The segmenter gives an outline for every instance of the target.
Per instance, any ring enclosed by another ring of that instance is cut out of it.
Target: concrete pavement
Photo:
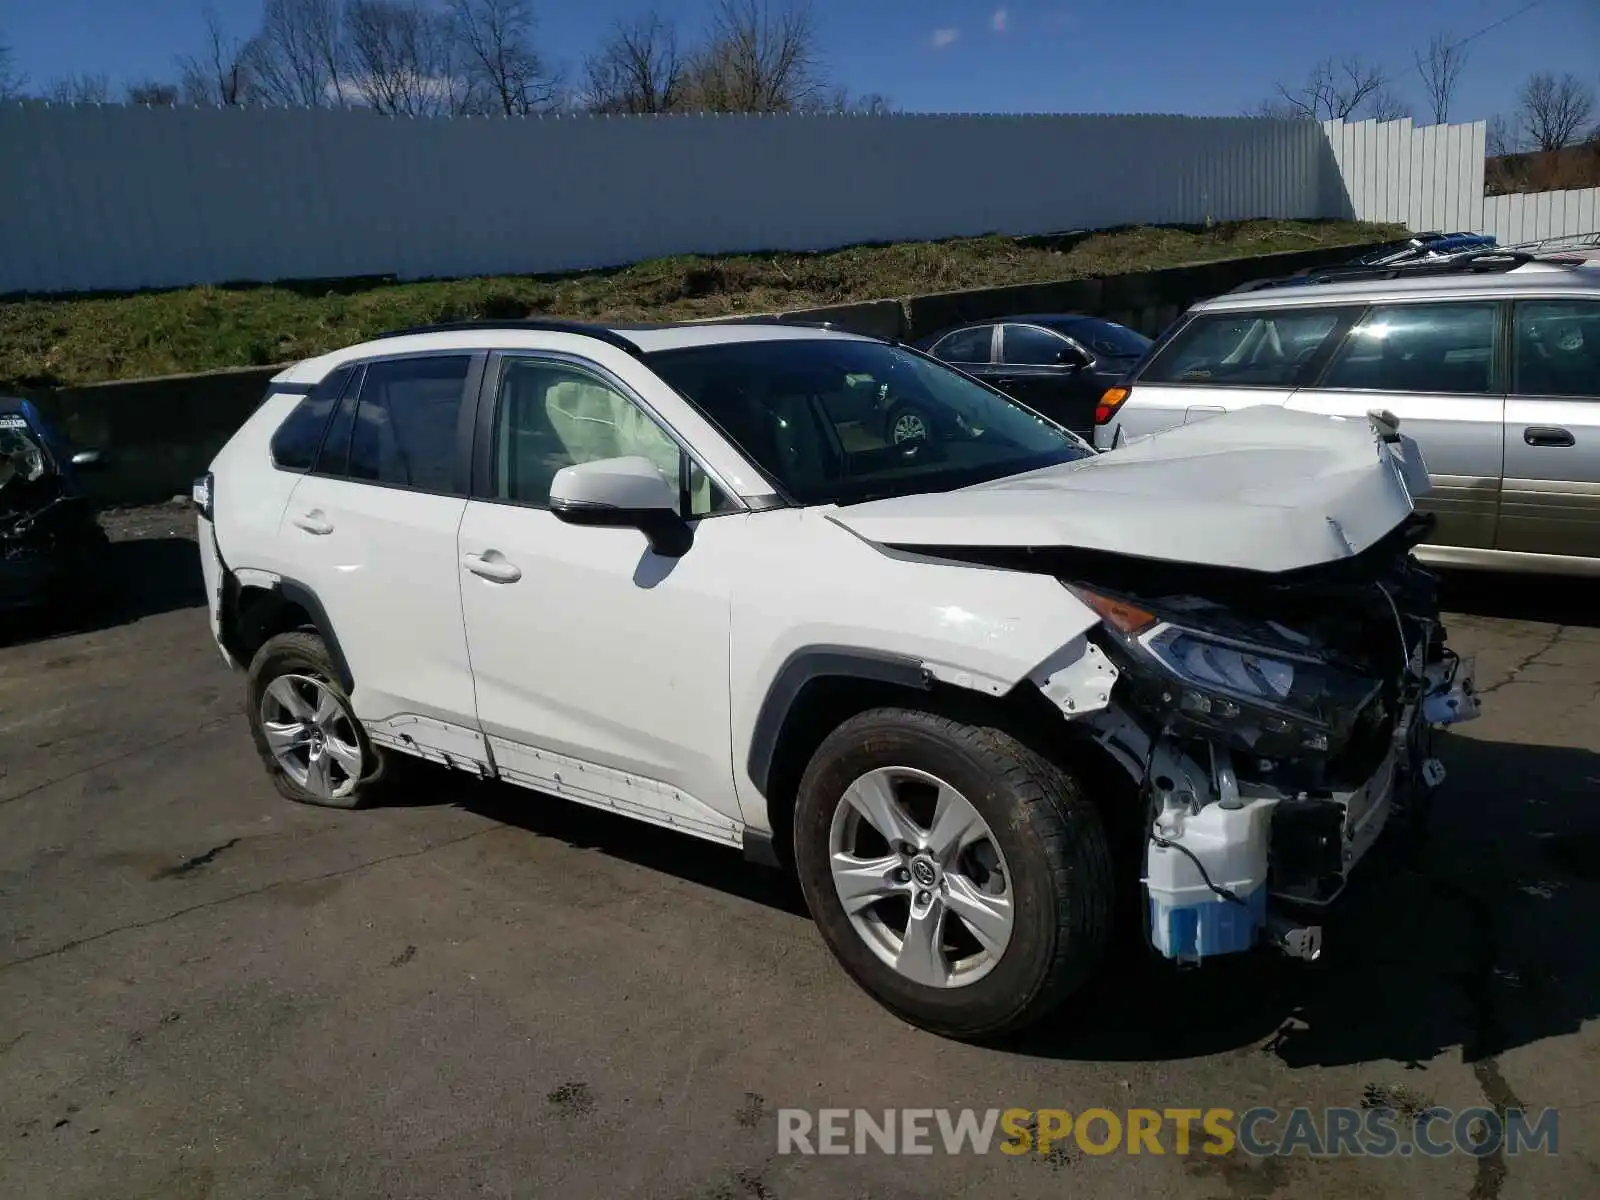
[[[115,518],[121,612],[99,630],[0,646],[0,1195],[7,1197],[659,1197],[663,1200],[776,1200],[982,1196],[1393,1197],[1504,1200],[1600,1192],[1599,970],[1594,931],[1600,924],[1600,589],[1540,581],[1452,580],[1453,642],[1477,656],[1487,715],[1449,739],[1433,840],[1417,868],[1364,885],[1329,930],[1326,961],[1310,969],[1259,957],[1176,976],[1149,966],[1115,970],[1046,1029],[997,1050],[946,1043],[891,1019],[834,967],[791,886],[719,849],[512,789],[432,775],[410,805],[349,814],[293,807],[265,782],[240,714],[240,687],[208,641],[184,510],[158,508]],[[781,1107],[1247,1107],[1251,1105],[1563,1106],[1557,1156],[1343,1159],[1090,1155],[1075,1147],[1013,1157],[779,1157],[775,1113]]]

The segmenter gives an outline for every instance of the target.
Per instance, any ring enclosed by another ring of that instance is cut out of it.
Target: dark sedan
[[[47,608],[56,616],[64,616],[86,607],[106,585],[99,572],[106,542],[92,505],[79,486],[78,472],[102,465],[101,456],[94,450],[74,450],[28,400],[0,397],[0,611],[28,608]]]
[[[1153,341],[1128,327],[1102,318],[1071,314],[1037,314],[1015,316],[961,326],[921,340],[916,347],[1003,391],[1084,437],[1093,436],[1093,409],[1104,391],[1136,366]],[[890,415],[891,438],[897,442],[925,436],[915,412]]]

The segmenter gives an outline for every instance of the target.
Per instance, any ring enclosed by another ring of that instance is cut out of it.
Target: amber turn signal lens
[[[1129,602],[1102,595],[1081,587],[1069,585],[1069,590],[1106,623],[1125,635],[1136,636],[1154,626],[1159,620],[1154,614]]]
[[[1131,389],[1124,387],[1111,387],[1104,392],[1095,410],[1094,420],[1097,425],[1106,424],[1131,394]]]

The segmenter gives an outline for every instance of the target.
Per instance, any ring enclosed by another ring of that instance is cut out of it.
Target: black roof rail
[[[596,324],[556,319],[529,318],[523,319],[487,319],[435,323],[382,332],[368,340],[380,340],[405,336],[447,332],[524,331],[568,333],[589,337],[613,346],[635,356],[643,354],[638,345],[612,328]]]
[[[1488,249],[1484,251],[1433,260],[1408,263],[1359,265],[1345,264],[1317,269],[1308,268],[1293,275],[1250,281],[1231,289],[1228,294],[1246,293],[1274,287],[1301,286],[1350,281],[1393,279],[1407,277],[1475,273],[1503,273],[1537,260],[1534,255],[1500,249]]]

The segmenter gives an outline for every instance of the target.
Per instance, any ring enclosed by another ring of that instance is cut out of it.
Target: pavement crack
[[[0,963],[0,973],[43,960],[52,958],[123,933],[152,928],[194,913],[216,908],[282,888],[298,886],[346,877],[392,862],[420,857],[492,832],[501,826],[489,827],[417,849],[393,853],[337,870],[300,878],[280,880],[181,908],[158,917],[130,922],[71,940],[54,947]]]
[[[234,719],[234,713],[227,716],[211,719],[189,729],[158,740],[146,742],[137,747],[75,769],[60,776],[37,783],[13,795],[0,798],[0,806],[17,801],[66,781],[114,764],[134,756],[210,730]]]
[[[210,864],[222,853],[239,844],[242,838],[234,837],[200,854],[189,857],[176,865],[157,872],[154,878],[159,879],[184,878]]]
[[[1509,1111],[1526,1108],[1501,1073],[1497,1055],[1507,1045],[1508,1035],[1495,1010],[1493,992],[1498,947],[1491,904],[1466,887],[1449,878],[1428,875],[1439,891],[1454,896],[1467,912],[1474,935],[1474,955],[1462,983],[1474,1015],[1462,1045],[1463,1058],[1469,1066],[1488,1106],[1496,1112],[1503,1130],[1506,1126]],[[1491,1152],[1476,1158],[1476,1172],[1468,1200],[1497,1200],[1509,1173],[1503,1146],[1497,1145]]]
[[[1562,640],[1567,630],[1566,625],[1557,625],[1544,643],[1513,666],[1505,677],[1491,685],[1478,688],[1479,696],[1490,694],[1516,681],[1523,671],[1534,665],[1546,654],[1556,648]]]

